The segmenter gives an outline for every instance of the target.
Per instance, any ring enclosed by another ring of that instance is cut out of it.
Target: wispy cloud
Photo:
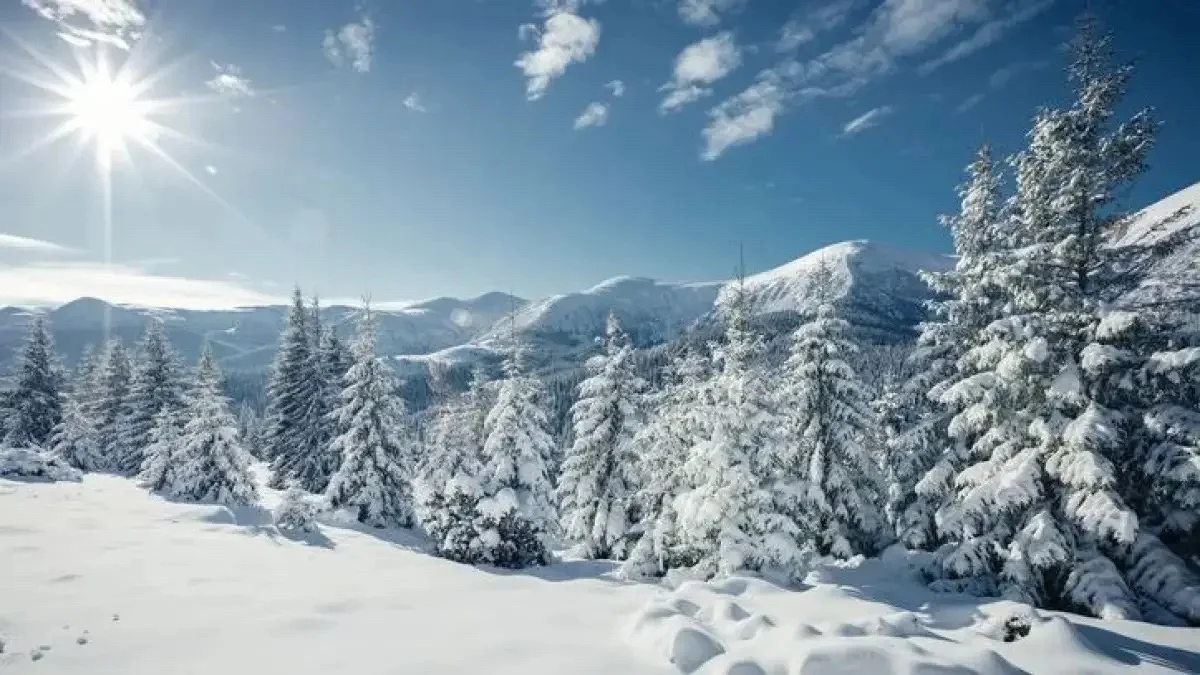
[[[700,26],[712,26],[717,24],[722,20],[722,16],[740,11],[745,7],[747,0],[679,0],[678,11],[680,18],[687,23]]]
[[[714,160],[729,148],[751,142],[771,133],[778,116],[787,109],[815,99],[852,96],[874,80],[895,70],[899,61],[919,54],[967,27],[987,21],[992,15],[985,0],[883,0],[854,31],[854,35],[808,61],[801,61],[787,55],[775,65],[760,72],[751,87],[710,109],[709,124],[703,132],[705,143],[703,157]]]
[[[865,0],[835,0],[827,4],[820,5],[794,17],[785,23],[780,30],[780,36],[776,44],[776,51],[789,52],[812,41],[821,33],[838,27],[848,19],[851,13],[863,4]]]
[[[1009,30],[1039,15],[1053,4],[1054,0],[1013,0],[1006,4],[1002,13],[990,19],[978,27],[973,34],[952,46],[936,58],[922,64],[919,68],[920,74],[927,74],[943,66],[966,57],[998,41]]]
[[[205,165],[204,170],[210,175],[214,175],[214,176],[218,173],[218,169],[212,165]]]
[[[73,253],[73,249],[51,242],[12,234],[0,233],[0,249],[4,249],[25,252],[49,254]]]
[[[428,112],[428,110],[420,98],[418,93],[413,92],[404,99],[403,104],[405,108],[413,112],[424,113]]]
[[[603,126],[607,123],[609,112],[609,108],[607,104],[596,102],[589,104],[579,116],[574,120],[574,129],[579,130],[587,128]]]
[[[1016,77],[1022,74],[1042,69],[1048,66],[1048,63],[1044,61],[1019,61],[997,69],[989,78],[989,84],[994,90],[1003,87]]]
[[[288,31],[287,26],[283,24],[275,24],[271,26],[272,32],[283,33]]]
[[[357,20],[344,25],[336,31],[327,30],[322,44],[326,58],[338,68],[348,64],[357,72],[366,73],[370,71],[373,57],[375,36],[375,25],[369,17],[364,14]]]
[[[626,90],[625,85],[621,79],[609,81],[605,86],[610,92],[613,97],[619,98],[623,96]]]
[[[881,120],[894,112],[892,106],[882,106],[873,109],[856,118],[846,123],[843,128],[843,136],[849,136],[854,135],[880,125]]]
[[[956,107],[956,111],[960,113],[965,113],[976,107],[986,97],[981,92],[970,96]]]
[[[255,92],[249,79],[243,76],[239,67],[231,64],[223,65],[215,62],[210,62],[217,74],[205,83],[208,88],[218,94],[230,98],[237,98],[253,96]]]
[[[58,305],[86,296],[95,297],[116,303],[187,309],[219,309],[253,305],[278,304],[279,298],[252,289],[232,281],[189,278],[153,274],[136,267],[88,262],[53,262],[0,268],[0,305]]]
[[[601,26],[597,20],[584,18],[573,12],[577,5],[573,3],[565,6],[556,5],[550,8],[541,28],[526,23],[518,30],[523,39],[537,39],[537,49],[522,53],[514,63],[527,77],[526,98],[532,101],[543,97],[552,80],[562,75],[571,64],[586,62],[595,52],[600,40]]]
[[[37,12],[41,16],[58,24],[60,28],[60,37],[72,44],[82,47],[99,41],[128,50],[131,42],[140,38],[140,30],[147,21],[136,0],[22,0],[23,4]]]
[[[988,83],[991,90],[998,90],[1007,85],[1010,81],[1024,73],[1041,69],[1049,65],[1044,61],[1019,61],[997,69],[989,78]],[[955,110],[960,113],[965,113],[977,106],[987,96],[982,91],[965,99]]]
[[[671,81],[659,89],[668,92],[659,107],[661,113],[674,112],[686,105],[712,93],[708,86],[731,73],[742,64],[741,50],[737,45],[731,32],[725,31],[687,46],[676,57]]]

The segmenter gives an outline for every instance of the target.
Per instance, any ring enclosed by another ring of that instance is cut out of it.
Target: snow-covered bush
[[[317,530],[316,518],[322,508],[315,498],[297,485],[293,484],[286,490],[280,503],[273,511],[273,520],[277,528],[284,531],[300,533],[311,533]]]
[[[82,475],[79,470],[71,466],[61,458],[35,448],[0,448],[0,478],[23,479],[37,479],[47,481],[80,481]]]

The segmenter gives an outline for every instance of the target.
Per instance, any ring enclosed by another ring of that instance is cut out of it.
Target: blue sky
[[[256,0],[23,0],[0,8],[0,301],[57,301],[90,293],[121,301],[202,306],[260,302],[285,295],[294,281],[329,298],[417,299],[503,290],[530,297],[581,289],[620,273],[684,281],[724,278],[733,270],[741,243],[750,270],[769,268],[835,241],[865,237],[908,249],[949,250],[935,216],[955,207],[954,187],[975,146],[987,139],[1003,154],[1016,150],[1036,106],[1064,100],[1061,49],[1083,0],[378,0],[371,2]],[[1123,53],[1139,61],[1129,106],[1155,105],[1166,124],[1149,173],[1127,201],[1141,205],[1198,181],[1200,95],[1185,34],[1200,23],[1200,4],[1187,0],[1142,3],[1093,0]],[[149,119],[167,129],[148,139],[158,153],[131,138],[112,168],[111,229],[107,228],[95,152],[77,133],[25,153],[64,120],[39,113],[64,102],[44,85],[95,61],[98,53],[148,88],[140,98],[157,102]]]

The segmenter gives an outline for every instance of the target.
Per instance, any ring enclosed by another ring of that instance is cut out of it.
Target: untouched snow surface
[[[803,590],[785,590],[758,579],[736,578],[710,583],[674,579],[661,586],[617,582],[608,563],[575,561],[523,572],[501,572],[458,565],[423,554],[421,539],[406,532],[365,529],[325,520],[319,532],[288,539],[269,523],[279,493],[269,492],[262,509],[232,513],[224,508],[170,503],[149,495],[124,479],[89,475],[80,483],[24,483],[0,479],[0,671],[13,673],[100,674],[374,673],[605,674],[837,675],[842,673],[949,675],[1032,673],[1200,673],[1200,631],[1126,622],[1105,622],[1032,610],[1010,603],[935,595],[907,578],[905,555],[815,570]],[[1029,624],[1028,637],[1003,643],[1004,622],[1013,616]]]

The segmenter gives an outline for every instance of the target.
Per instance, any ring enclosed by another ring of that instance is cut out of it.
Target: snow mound
[[[19,480],[58,481],[81,481],[81,472],[69,465],[60,458],[40,449],[22,448],[10,448],[0,450],[0,478]]]
[[[910,561],[894,551],[883,559],[821,563],[807,579],[814,584],[799,590],[779,587],[758,578],[736,577],[707,582],[688,580],[665,587],[627,620],[624,636],[637,651],[680,672],[698,675],[810,674],[815,675],[1013,675],[1036,672],[1124,673],[1129,672],[1194,672],[1200,662],[1195,635],[1123,621],[1109,634],[1114,623],[1038,611],[1018,603],[933,594],[910,578]],[[1117,637],[1134,628],[1192,644],[1194,653],[1138,640],[1116,647],[1125,638]],[[1088,637],[1088,632],[1096,632],[1106,638]]]

